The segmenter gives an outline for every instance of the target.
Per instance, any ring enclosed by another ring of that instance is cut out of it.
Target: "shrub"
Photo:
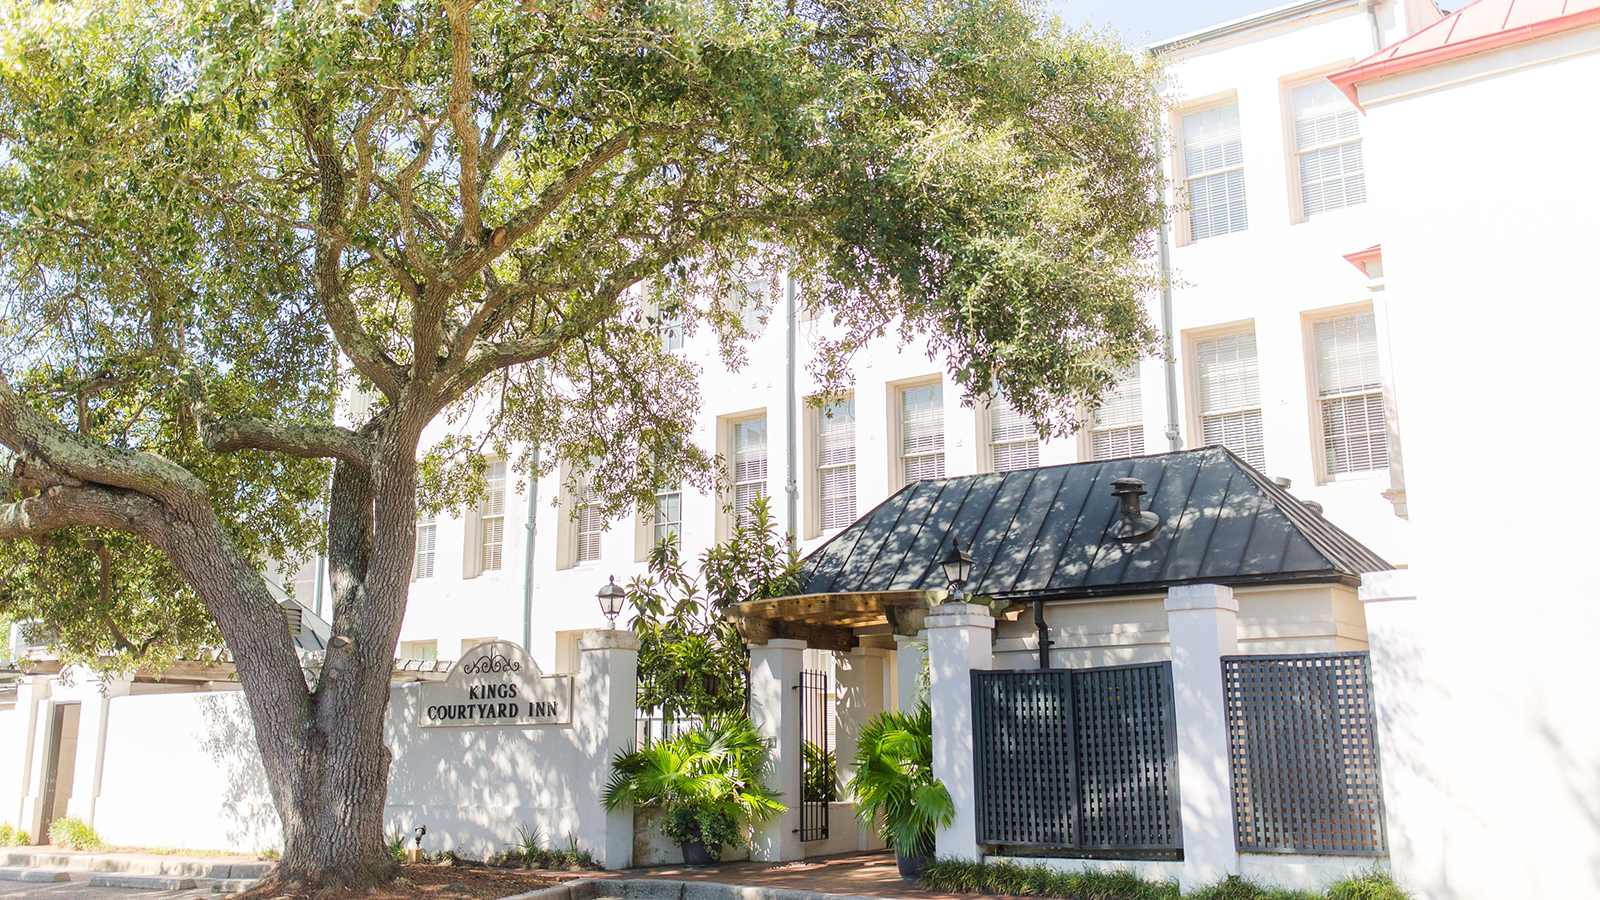
[[[1412,894],[1399,886],[1388,872],[1376,868],[1334,882],[1327,887],[1327,900],[1410,900]]]
[[[721,715],[680,736],[621,754],[613,761],[613,772],[602,797],[608,811],[630,802],[641,807],[659,806],[667,813],[662,832],[681,844],[701,839],[712,858],[720,858],[722,844],[740,842],[745,825],[769,819],[786,808],[764,781],[770,762],[770,746],[743,715]]]
[[[55,821],[50,824],[48,831],[50,843],[56,846],[76,850],[99,850],[105,845],[91,825],[76,817],[66,817]]]
[[[30,835],[25,831],[17,829],[6,823],[0,823],[0,847],[9,846],[23,846],[31,844]]]
[[[567,847],[563,849],[547,848],[543,846],[542,832],[523,825],[518,827],[517,837],[499,859],[500,864],[519,865],[541,869],[574,871],[600,868],[591,854],[578,846],[575,837],[569,835]]]
[[[1396,884],[1389,873],[1375,869],[1336,881],[1321,893],[1263,886],[1236,876],[1183,895],[1175,882],[1147,881],[1129,870],[1101,871],[1092,870],[1060,871],[1041,865],[1023,866],[1012,863],[980,863],[951,860],[935,860],[924,866],[922,886],[939,892],[1067,898],[1074,900],[1410,900],[1411,895]]]
[[[387,844],[388,850],[396,863],[406,863],[405,838],[403,834],[397,833],[391,835],[388,839]]]
[[[832,802],[837,799],[836,782],[836,759],[834,753],[811,741],[806,741],[803,745],[804,762],[803,766],[804,780],[802,787],[802,799],[807,802]]]

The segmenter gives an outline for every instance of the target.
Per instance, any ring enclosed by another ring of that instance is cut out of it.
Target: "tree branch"
[[[445,5],[452,35],[451,80],[451,100],[448,107],[448,114],[461,145],[458,176],[461,211],[457,243],[464,240],[467,245],[477,245],[482,229],[480,210],[480,187],[478,167],[480,148],[480,136],[474,104],[471,67],[472,37],[469,13],[473,3],[469,0]]]
[[[369,468],[370,443],[359,434],[343,427],[330,425],[287,425],[253,417],[215,422],[202,421],[201,438],[208,450],[217,453],[229,453],[250,449],[281,453],[306,459],[333,459],[348,463],[363,471]]]
[[[161,546],[168,522],[167,512],[157,500],[135,492],[96,485],[79,485],[55,484],[35,495],[13,502],[0,505],[0,540],[41,536],[72,527],[98,527],[142,537]]]

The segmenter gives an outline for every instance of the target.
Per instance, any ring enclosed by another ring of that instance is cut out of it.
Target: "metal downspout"
[[[1364,6],[1371,33],[1372,43],[1372,52],[1377,53],[1383,49],[1381,30],[1377,16],[1378,0],[1367,0]]]
[[[536,513],[538,504],[538,483],[540,459],[540,446],[536,440],[532,446],[529,476],[529,495],[527,519],[525,526],[526,533],[523,610],[524,614],[522,649],[531,654],[533,608],[534,558],[537,533]],[[535,381],[542,377],[542,360],[535,364]]]
[[[797,442],[796,388],[797,323],[796,304],[796,287],[792,272],[785,273],[786,371],[785,391],[786,395],[786,479],[788,545],[790,552],[797,552],[798,530]]]
[[[1181,431],[1179,423],[1177,374],[1174,341],[1174,329],[1167,220],[1164,212],[1157,234],[1158,264],[1161,280],[1161,320],[1163,351],[1163,365],[1167,420],[1165,433],[1171,452],[1182,449]],[[1156,127],[1157,139],[1161,141],[1162,122],[1160,116],[1161,106],[1157,95],[1156,113]],[[1156,57],[1154,51],[1147,51],[1148,57],[1153,63]],[[1151,87],[1152,95],[1157,94],[1153,83]]]

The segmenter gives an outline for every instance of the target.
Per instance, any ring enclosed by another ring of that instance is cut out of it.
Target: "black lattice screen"
[[[1076,670],[1028,670],[973,673],[979,841],[988,844],[1094,852],[1149,851],[1168,853],[1181,848],[1175,731],[1169,663]]]
[[[820,755],[832,752],[828,723],[829,711],[829,680],[826,672],[803,670],[800,679],[801,734],[800,761],[802,786],[809,784],[819,774],[812,771],[813,767],[826,765]],[[826,799],[810,799],[803,792],[800,813],[800,838],[802,842],[826,840],[829,835],[829,805]],[[807,753],[808,743],[818,752]]]
[[[1378,751],[1368,656],[1363,651],[1325,654],[1233,657],[1224,658],[1238,850],[1244,851],[1350,855],[1381,855],[1387,852]]]

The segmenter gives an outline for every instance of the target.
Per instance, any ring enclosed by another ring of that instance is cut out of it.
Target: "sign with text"
[[[451,668],[445,681],[425,684],[421,687],[421,726],[428,727],[562,725],[571,723],[573,679],[570,675],[542,675],[535,661],[521,647],[506,641],[490,641],[478,645],[463,653],[462,658]]]

